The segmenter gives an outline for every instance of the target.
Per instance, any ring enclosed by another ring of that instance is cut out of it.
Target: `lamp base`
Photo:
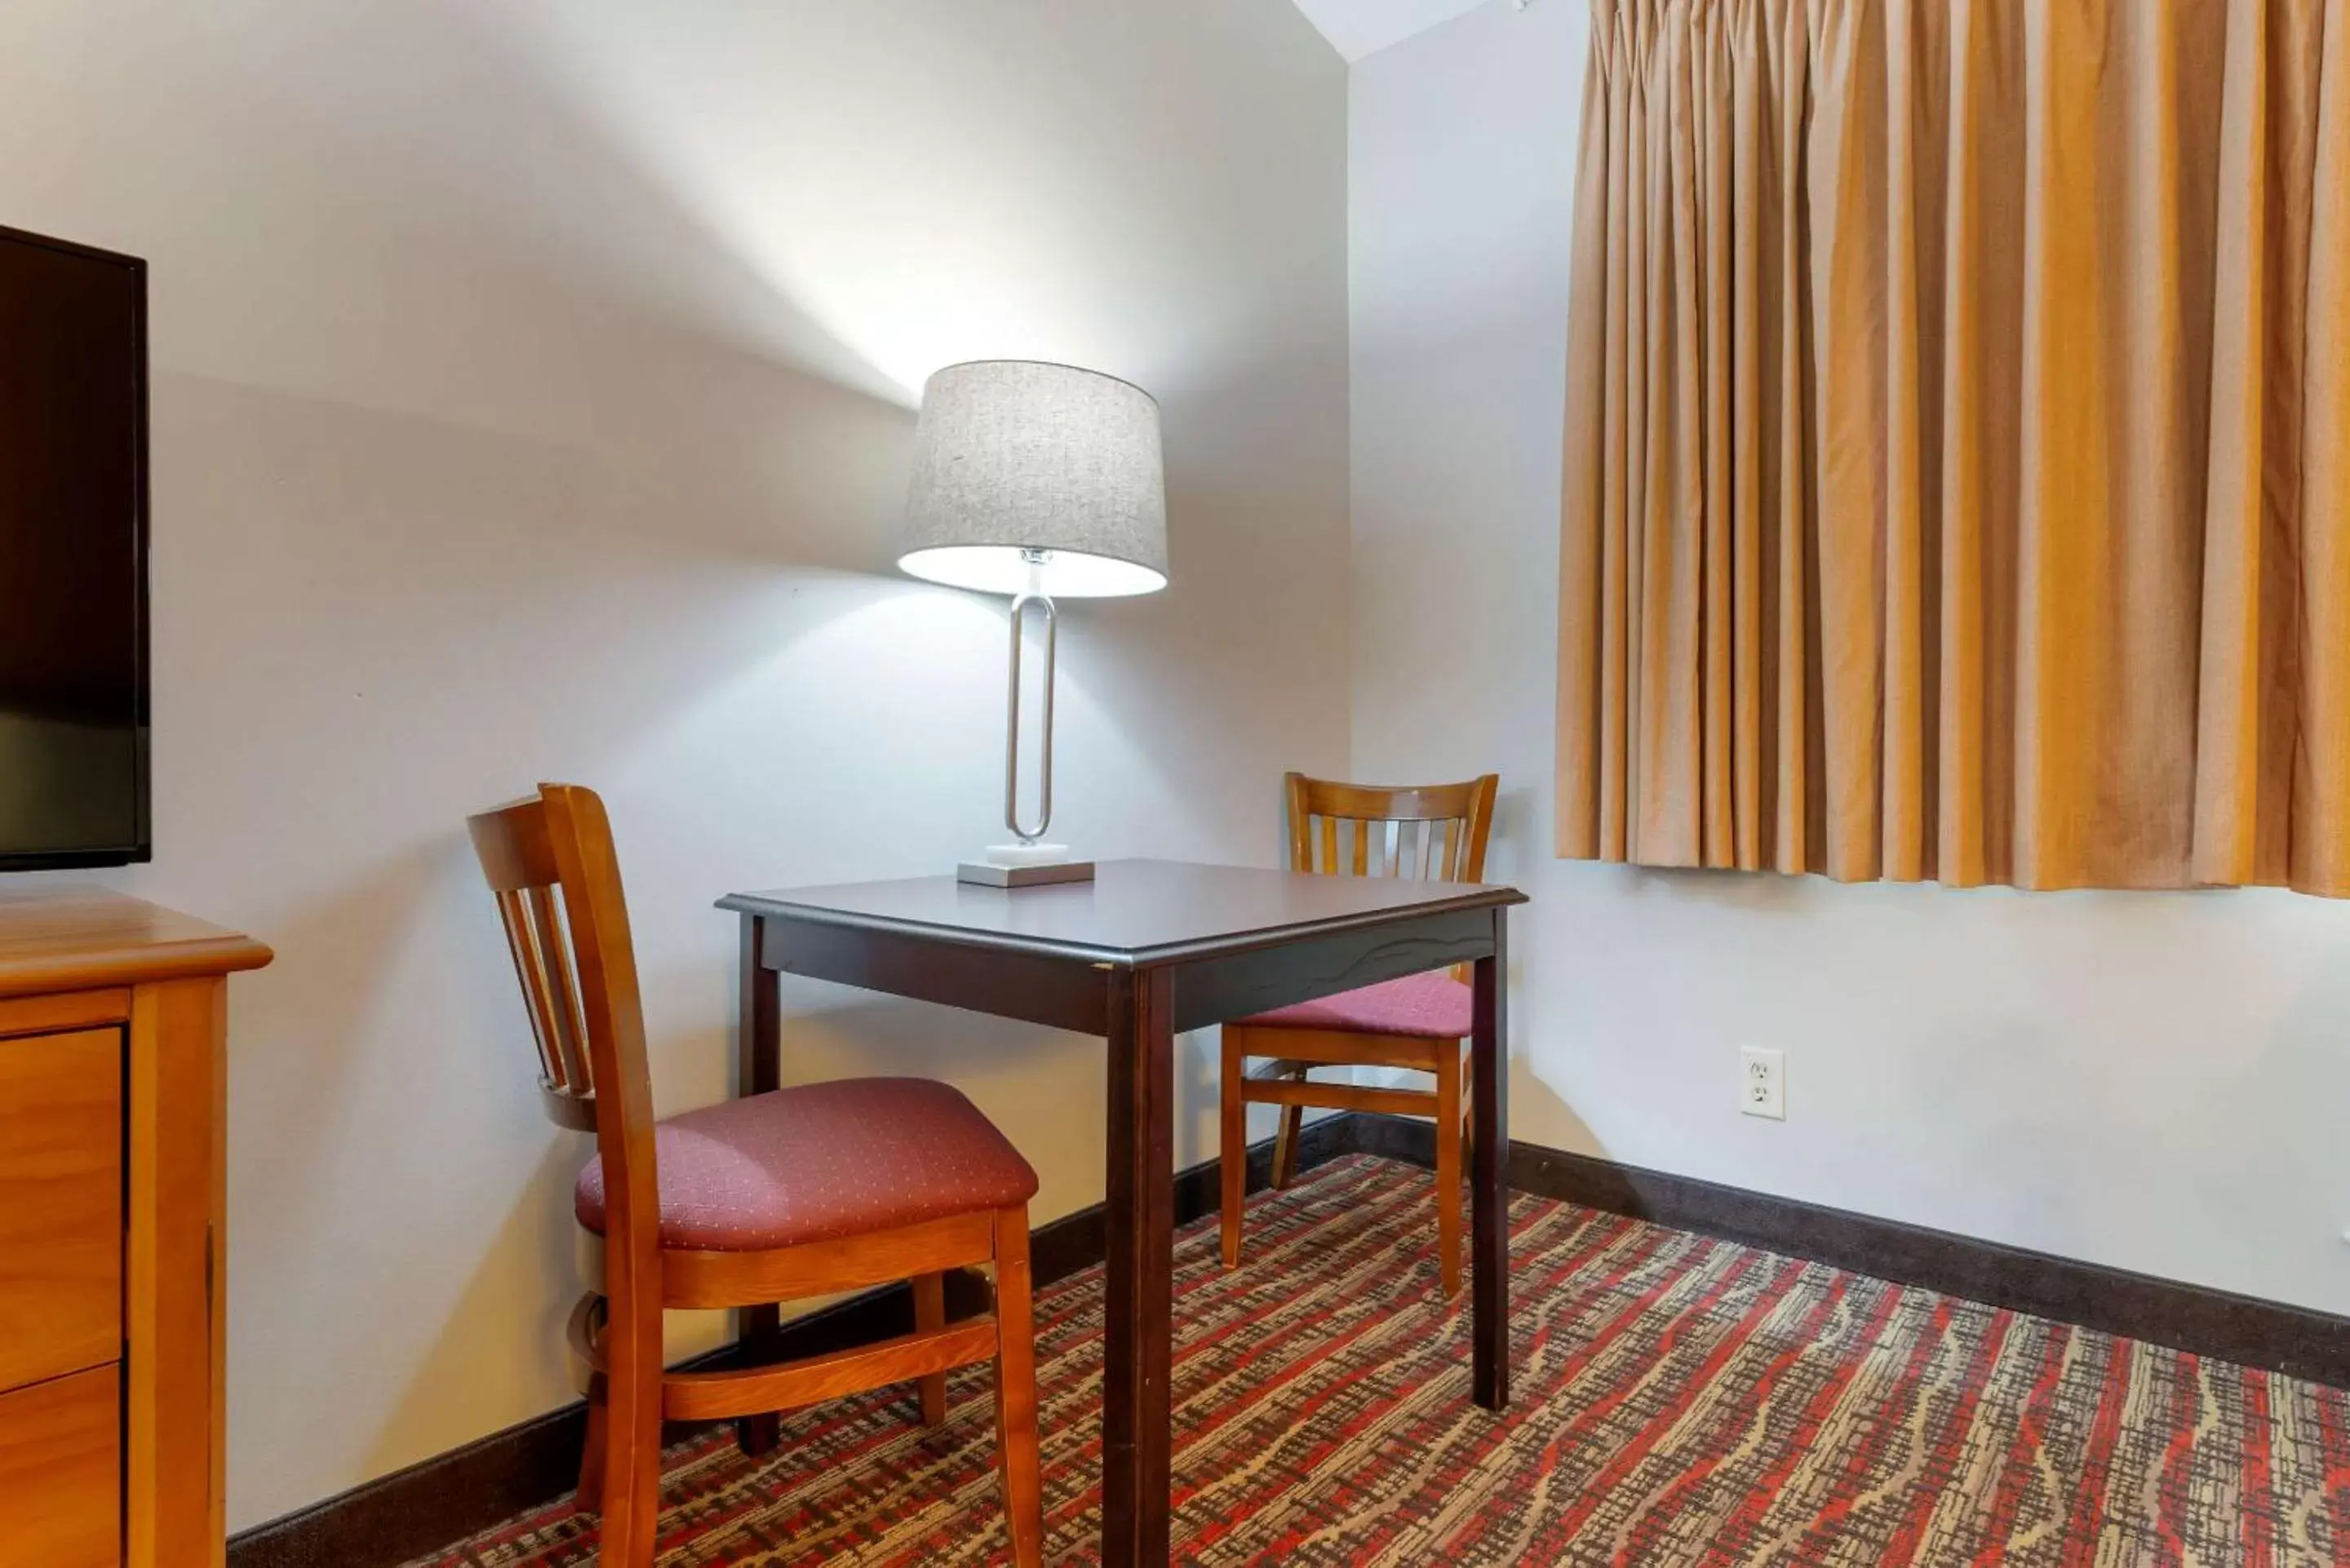
[[[965,884],[1007,888],[1088,881],[1095,879],[1095,868],[1092,861],[1070,859],[1066,845],[1032,844],[990,846],[983,860],[963,862],[958,867],[957,879]]]

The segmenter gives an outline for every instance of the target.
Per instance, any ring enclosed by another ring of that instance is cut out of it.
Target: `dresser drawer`
[[[46,1568],[116,1568],[121,1562],[120,1388],[117,1367],[109,1366],[0,1396],[0,1563]]]
[[[119,1028],[0,1039],[0,1391],[116,1361],[122,1355],[121,1302],[124,1237],[122,1035]]]

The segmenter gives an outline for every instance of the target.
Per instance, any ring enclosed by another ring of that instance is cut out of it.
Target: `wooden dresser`
[[[212,1568],[224,1562],[224,1352],[225,977],[268,963],[270,950],[247,938],[138,900],[84,888],[0,895],[0,1568]]]

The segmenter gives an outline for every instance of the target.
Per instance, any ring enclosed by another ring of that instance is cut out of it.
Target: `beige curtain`
[[[2271,883],[2350,896],[2350,0],[1595,0],[1577,199],[1565,468],[1557,845],[1566,857],[2039,888]]]

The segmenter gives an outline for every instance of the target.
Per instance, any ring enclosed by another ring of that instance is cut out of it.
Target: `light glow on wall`
[[[923,8],[878,0],[872,9],[910,11],[903,29],[788,6],[708,4],[652,10],[627,0],[539,0],[502,9],[494,25],[528,30],[515,52],[558,74],[554,85],[761,276],[799,318],[741,323],[780,356],[827,378],[912,407],[930,371],[965,358],[1031,358],[1088,365],[1154,386],[1224,325],[1204,297],[1185,202],[1213,199],[1156,164],[1148,92],[1128,108],[1105,109],[1127,88],[1079,69],[1078,50],[1035,17],[1006,17],[999,8]],[[1139,116],[1132,148],[1098,128]],[[1019,76],[973,66],[997,55],[1021,57]],[[1054,80],[1038,91],[1040,63]]]

